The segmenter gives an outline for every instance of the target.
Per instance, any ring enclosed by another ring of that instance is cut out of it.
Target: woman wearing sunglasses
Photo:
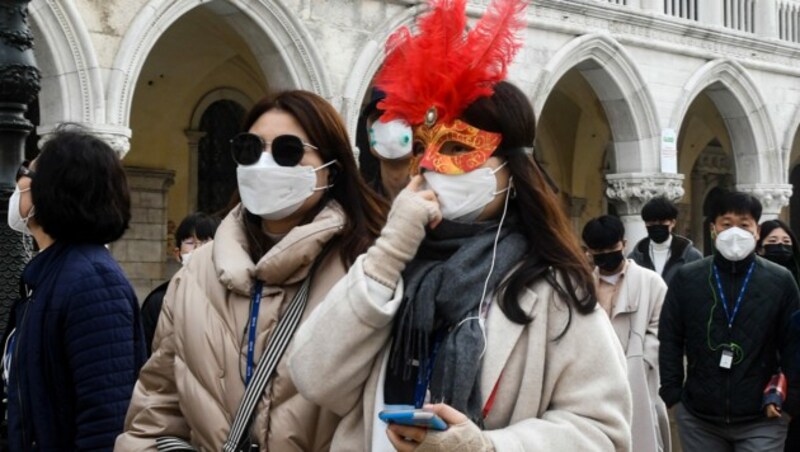
[[[191,261],[178,272],[169,285],[153,344],[153,355],[141,371],[126,420],[125,433],[118,438],[115,450],[138,451],[179,443],[182,447],[216,451],[243,426],[234,420],[240,408],[251,402],[244,394],[247,386],[259,383],[259,365],[274,358],[261,356],[292,336],[284,336],[280,327],[299,299],[302,304],[300,319],[307,317],[356,259],[375,239],[385,217],[385,206],[359,176],[345,128],[335,109],[322,98],[306,91],[289,91],[259,101],[245,117],[245,132],[231,141],[241,202],[221,223],[211,243],[194,251]],[[244,448],[277,451],[327,451],[339,416],[300,397],[286,368],[287,354],[280,355],[264,391],[254,395],[255,412],[241,430],[246,437]]]
[[[466,1],[434,0],[431,10],[418,24],[419,36],[405,29],[389,39],[393,47],[375,84],[386,92],[381,120],[403,119],[413,127],[415,153],[420,172],[397,197],[380,236],[298,331],[289,367],[301,394],[342,416],[331,450],[410,451],[629,451],[631,398],[621,346],[602,311],[596,309],[591,271],[556,196],[530,156],[535,124],[533,109],[522,91],[502,79],[513,55],[514,32],[496,29],[504,24],[525,24],[521,17],[527,0],[493,1],[483,19],[464,38]],[[512,49],[485,49],[489,41],[512,44]],[[488,55],[498,58],[486,63],[473,60]],[[431,29],[454,27],[428,37]]]
[[[134,291],[120,268],[104,245],[119,239],[127,228],[130,217],[130,198],[124,170],[116,154],[104,141],[80,131],[62,129],[53,134],[30,165],[24,164],[17,173],[17,185],[9,204],[8,222],[11,228],[34,238],[40,252],[27,263],[22,275],[21,298],[14,306],[4,344],[4,377],[7,383],[9,451],[56,450],[111,450],[117,435],[123,431],[124,417],[139,370],[146,358],[139,308]]]

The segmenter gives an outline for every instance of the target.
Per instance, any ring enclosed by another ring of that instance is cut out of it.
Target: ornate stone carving
[[[659,196],[664,196],[673,201],[679,200],[684,194],[682,183],[684,178],[683,174],[676,174],[654,173],[650,174],[640,173],[632,173],[630,174],[610,174],[606,175],[607,184],[606,195],[610,201],[616,205],[620,215],[639,215],[644,204],[653,198]]]
[[[761,203],[763,207],[763,216],[775,217],[780,213],[781,209],[789,204],[793,192],[791,184],[743,184],[735,186],[738,191],[749,193],[758,199]],[[770,218],[761,218],[765,220]]]
[[[21,51],[29,49],[33,47],[33,36],[31,32],[27,30],[21,31],[23,30],[8,31],[2,30],[0,33],[0,38],[9,46],[15,47]]]

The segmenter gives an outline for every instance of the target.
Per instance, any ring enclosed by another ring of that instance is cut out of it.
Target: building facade
[[[651,197],[662,194],[680,203],[679,232],[707,247],[704,212],[720,189],[735,188],[752,193],[764,203],[766,219],[782,216],[800,228],[800,202],[791,189],[800,179],[800,0],[532,0],[528,11],[525,44],[510,71],[510,79],[530,96],[538,119],[535,152],[557,184],[576,231],[592,216],[608,212],[619,214],[626,224],[629,247],[646,233],[638,212]],[[340,111],[354,137],[358,113],[384,57],[383,47],[389,34],[425,10],[424,1],[402,0],[33,0],[28,17],[36,39],[36,55],[43,75],[37,132],[43,140],[62,122],[79,123],[110,141],[125,163],[133,193],[133,222],[131,230],[111,248],[133,281],[140,298],[169,275],[170,229],[190,211],[223,209],[235,184],[235,170],[226,149],[227,140],[237,132],[244,112],[270,90],[304,88],[324,96]],[[490,1],[472,0],[468,14],[477,18]]]

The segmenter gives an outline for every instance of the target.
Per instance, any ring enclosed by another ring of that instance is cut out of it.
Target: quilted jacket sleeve
[[[99,267],[98,271],[71,283],[72,290],[68,297],[68,308],[65,315],[64,341],[69,371],[73,382],[76,407],[75,420],[76,430],[74,450],[110,450],[113,446],[115,438],[122,430],[124,419],[138,371],[145,358],[139,323],[135,296],[121,271]]]
[[[153,343],[153,353],[141,371],[135,386],[125,422],[124,433],[117,438],[115,451],[155,451],[155,439],[164,436],[172,436],[188,439],[190,435],[190,430],[181,412],[174,371],[175,351],[173,305],[177,290],[182,290],[180,272],[171,283],[165,296]]]

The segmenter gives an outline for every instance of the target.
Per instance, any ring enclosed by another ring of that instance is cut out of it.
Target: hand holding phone
[[[447,430],[448,424],[433,412],[421,409],[403,409],[401,410],[383,410],[378,415],[380,419],[388,424],[393,423],[397,424],[428,428],[442,431]]]

